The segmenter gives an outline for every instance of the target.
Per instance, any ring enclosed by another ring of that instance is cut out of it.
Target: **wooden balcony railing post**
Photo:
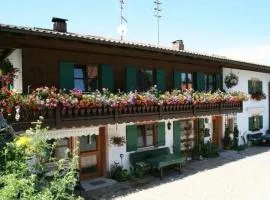
[[[162,118],[163,112],[163,106],[161,105],[159,105],[159,118]]]
[[[118,121],[119,113],[119,108],[115,107],[113,109],[114,117],[114,121],[117,122]]]
[[[59,105],[57,105],[55,115],[56,115],[55,118],[56,116],[55,122],[56,126],[60,126],[61,122],[61,111],[62,107]]]

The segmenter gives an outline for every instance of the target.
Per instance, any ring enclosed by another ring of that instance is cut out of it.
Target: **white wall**
[[[126,137],[126,125],[130,125],[135,123],[130,123],[126,124],[125,123],[121,124],[116,124],[108,125],[107,128],[108,132],[107,143],[107,165],[106,167],[108,172],[110,170],[110,166],[115,162],[121,163],[120,153],[124,155],[122,162],[124,168],[129,170],[130,168],[129,154],[134,152],[126,152],[126,143],[122,146],[117,146],[110,144],[110,138],[113,136],[122,136]],[[184,119],[170,119],[166,120],[161,120],[156,122],[160,122],[164,121],[165,123],[165,146],[159,147],[160,148],[165,147],[169,147],[172,154],[173,152],[173,122],[175,121],[182,120],[186,120]],[[204,118],[208,117],[208,124],[206,124],[206,128],[210,128],[210,137],[206,138],[206,141],[212,138],[213,125],[212,124],[212,117],[210,116],[204,116]],[[167,128],[167,124],[170,120],[171,125],[171,129],[170,130]],[[136,150],[139,151],[152,149],[155,147],[149,147],[151,148],[147,148]]]
[[[18,69],[20,71],[17,73],[17,77],[14,80],[13,85],[14,83],[14,88],[16,91],[21,93],[23,88],[22,83],[22,51],[21,49],[17,49],[13,51],[7,58],[13,65],[13,67]]]
[[[109,171],[111,165],[115,162],[121,163],[120,153],[124,155],[122,162],[124,168],[129,170],[130,168],[129,154],[134,152],[126,152],[126,144],[120,147],[115,145],[110,144],[110,138],[113,136],[122,136],[126,137],[126,125],[130,125],[135,123],[130,123],[126,124],[125,123],[121,124],[117,124],[109,125],[107,127],[108,133],[107,146],[108,144],[107,159],[107,170]],[[161,122],[164,121],[165,123],[165,146],[160,147],[160,148],[165,147],[169,147],[172,154],[173,142],[173,120],[161,120],[157,122]],[[168,130],[167,125],[168,121],[170,121],[172,125],[170,130]],[[142,151],[148,149],[154,149],[150,147],[149,148],[145,148],[137,151]]]
[[[232,71],[234,73],[239,77],[239,84],[234,87],[228,90],[235,91],[240,91],[244,92],[248,94],[248,80],[253,79],[259,79],[263,84],[263,91],[266,95],[266,99],[259,101],[253,100],[251,99],[243,103],[243,112],[237,114],[237,123],[240,133],[240,135],[249,130],[248,118],[253,115],[256,114],[263,115],[263,128],[258,132],[263,132],[264,134],[269,127],[269,117],[268,108],[269,104],[268,103],[269,99],[268,92],[268,84],[270,81],[270,74],[258,72],[243,70],[233,69],[227,68],[223,68],[223,78]],[[223,80],[223,88],[226,89],[226,87]]]

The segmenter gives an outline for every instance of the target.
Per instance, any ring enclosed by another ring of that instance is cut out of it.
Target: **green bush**
[[[239,149],[238,141],[239,139],[239,131],[237,125],[234,127],[233,138],[232,149],[237,150]]]
[[[35,129],[28,130],[26,134],[15,137],[15,140],[7,144],[0,153],[5,158],[0,164],[5,167],[0,169],[0,199],[7,200],[28,200],[41,199],[52,200],[56,199],[63,200],[70,200],[81,199],[73,194],[77,179],[77,173],[76,169],[77,165],[77,158],[74,154],[72,159],[67,160],[68,158],[55,162],[57,168],[49,174],[46,167],[47,159],[47,152],[50,148],[43,136],[46,133],[47,129],[42,129],[40,124],[38,124]],[[35,162],[29,162],[34,158],[35,158]],[[50,161],[53,161],[53,158],[49,158]]]
[[[198,157],[198,156],[202,156],[208,158],[218,157],[219,155],[219,151],[218,146],[209,141],[206,143],[203,142],[205,141],[201,141],[200,143],[193,148],[193,156]]]
[[[225,129],[224,140],[223,138],[224,149],[230,149],[232,142],[230,136],[230,134],[231,132],[229,127],[226,127]]]
[[[113,162],[115,163],[111,165],[110,174],[110,176],[111,178],[120,182],[123,182],[131,179],[131,176],[129,174],[127,169],[123,169],[123,168],[119,163],[115,162]]]

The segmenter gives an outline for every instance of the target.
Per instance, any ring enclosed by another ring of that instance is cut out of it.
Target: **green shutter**
[[[181,138],[180,131],[180,121],[174,121],[173,124],[173,153],[177,155],[180,155],[180,150],[181,152],[180,145],[180,136]]]
[[[163,69],[156,69],[156,80],[157,88],[158,90],[163,91],[165,90],[165,73]]]
[[[181,89],[182,79],[181,72],[177,71],[174,71],[174,75],[173,73],[174,77],[174,88],[177,89]]]
[[[248,80],[248,93],[251,94],[252,94],[252,81],[250,80]]]
[[[126,151],[128,152],[132,151],[136,151],[137,149],[137,141],[138,133],[138,129],[136,125],[129,125],[127,126],[126,127]]]
[[[217,89],[222,90],[222,82],[223,84],[222,79],[222,75],[219,73],[218,72],[215,76],[216,80],[216,89],[219,90]]]
[[[204,91],[206,90],[205,79],[205,74],[200,72],[197,72],[196,75],[196,87],[197,91]]]
[[[112,91],[115,88],[113,87],[114,85],[113,68],[111,65],[106,64],[102,64],[101,67],[101,79],[100,77],[101,83],[101,88],[106,88]]]
[[[200,118],[199,121],[199,129],[201,129],[205,128],[205,119],[204,118]]]
[[[263,116],[259,116],[259,128],[262,129],[263,127]]]
[[[129,91],[137,89],[137,81],[136,68],[131,66],[126,66],[126,91]]]
[[[249,131],[253,131],[254,127],[254,117],[249,117]]]
[[[74,88],[74,84],[73,75],[74,64],[70,62],[61,62],[60,65],[60,88],[63,89],[70,90]]]
[[[165,122],[160,122],[159,124],[158,122],[157,135],[157,146],[164,146],[165,144]]]
[[[259,81],[258,84],[258,92],[262,93],[263,92],[262,85],[262,81]]]

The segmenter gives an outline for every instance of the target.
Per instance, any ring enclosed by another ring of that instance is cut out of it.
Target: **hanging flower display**
[[[126,140],[124,136],[114,136],[110,138],[111,145],[112,144],[118,146],[123,146],[126,142]]]
[[[225,76],[225,84],[227,88],[231,88],[237,85],[239,80],[238,76],[235,74],[231,72],[230,74],[229,72],[229,74]]]

